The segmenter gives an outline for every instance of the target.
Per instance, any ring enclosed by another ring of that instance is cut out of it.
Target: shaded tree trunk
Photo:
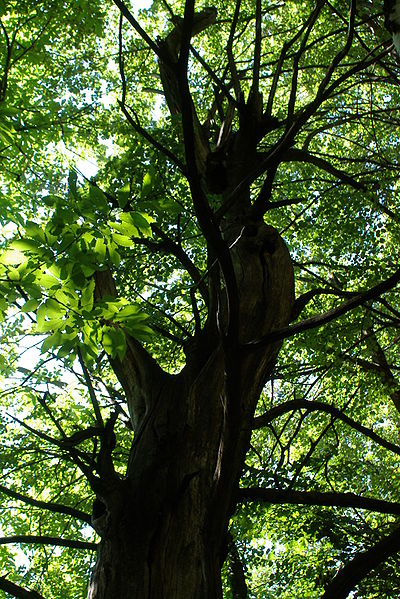
[[[88,597],[92,599],[175,599],[216,599],[222,596],[220,570],[226,554],[226,534],[230,515],[234,507],[234,496],[250,439],[252,418],[259,395],[274,366],[279,349],[279,343],[251,352],[243,346],[246,342],[288,323],[293,305],[293,274],[289,253],[277,232],[260,221],[248,226],[230,224],[229,240],[238,293],[239,319],[236,339],[227,342],[222,332],[228,317],[220,286],[209,291],[217,297],[219,314],[209,319],[204,329],[193,338],[187,348],[187,364],[180,374],[173,376],[165,374],[136,341],[129,339],[127,353],[122,363],[112,364],[127,396],[135,432],[126,478],[121,481],[106,460],[98,465],[102,475],[97,494],[105,509],[97,528],[102,537]],[[99,293],[109,293],[111,284],[104,279],[98,282]]]

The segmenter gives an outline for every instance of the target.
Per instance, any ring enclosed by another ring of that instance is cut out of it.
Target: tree
[[[157,0],[139,14],[122,0],[92,4],[79,0],[53,4],[27,1],[0,5],[3,66],[0,115],[4,230],[1,269],[3,355],[0,364],[4,377],[2,517],[1,589],[15,597],[79,597],[87,592],[90,599],[266,597],[391,597],[398,593],[399,548],[398,435],[400,400],[396,346],[399,323],[397,179],[398,61],[383,23],[382,7],[367,1],[266,2],[207,3]],[[99,171],[93,178],[83,177],[72,160],[66,170],[65,147],[95,158]],[[28,350],[29,369],[21,359],[25,343],[40,346],[40,357]],[[114,105],[102,96],[106,90],[115,97]],[[96,561],[88,584],[90,560]]]

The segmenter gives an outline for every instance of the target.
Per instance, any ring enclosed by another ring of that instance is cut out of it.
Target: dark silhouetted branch
[[[367,497],[362,497],[352,493],[326,492],[271,489],[251,487],[252,488],[240,488],[237,495],[237,501],[248,501],[272,504],[288,504],[351,508],[358,509],[363,509],[375,512],[396,515],[400,515],[400,503],[396,503],[388,501],[375,499]]]
[[[364,292],[357,294],[352,298],[342,303],[341,305],[326,312],[309,318],[296,324],[276,330],[261,338],[247,343],[243,347],[249,350],[258,348],[276,341],[287,338],[310,329],[317,328],[332,321],[369,301],[377,298],[384,293],[394,288],[400,280],[400,267],[392,276]]]
[[[293,161],[313,164],[314,166],[327,172],[357,190],[362,190],[366,188],[364,184],[357,181],[350,175],[332,165],[329,161],[317,156],[313,155],[307,151],[302,149],[291,148],[284,154],[283,159],[284,162],[289,162]]]
[[[0,537],[0,545],[7,544],[20,544],[47,545],[57,546],[83,550],[97,550],[97,543],[68,539],[64,539],[57,537],[46,536],[40,535],[41,536],[29,535],[15,535],[8,537]]]
[[[9,580],[4,576],[0,576],[0,589],[6,593],[18,599],[45,599],[42,595],[35,591],[25,589]]]
[[[68,515],[81,520],[89,524],[91,523],[91,516],[83,511],[64,505],[56,503],[36,500],[28,496],[12,490],[0,484],[0,492],[12,498],[31,506],[57,513]]]
[[[310,401],[303,399],[298,399],[286,402],[273,408],[266,413],[255,418],[253,424],[254,430],[268,425],[275,419],[291,411],[304,409],[309,412],[316,411],[321,411],[327,413],[336,418],[344,422],[373,441],[397,455],[400,455],[400,447],[386,440],[372,430],[362,425],[345,414],[333,405],[326,404],[322,402]]]
[[[160,52],[157,45],[149,36],[144,30],[129,10],[125,3],[120,0],[113,0],[115,5],[119,8],[120,11],[127,20],[155,54],[159,56]]]
[[[394,555],[400,551],[400,527],[395,529],[392,533],[385,537],[366,551],[359,553],[340,570],[328,585],[321,599],[346,599],[350,593],[362,579],[366,577],[372,570],[387,560],[390,556]]]

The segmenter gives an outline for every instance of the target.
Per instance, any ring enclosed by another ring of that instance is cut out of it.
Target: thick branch
[[[124,390],[133,427],[136,431],[142,418],[152,403],[159,394],[161,388],[169,377],[161,368],[156,361],[137,340],[126,334],[127,342],[127,349],[123,359],[115,358],[110,358],[110,363]],[[94,276],[96,281],[95,292],[95,298],[100,299],[106,296],[117,297],[117,291],[114,279],[110,270],[96,272]]]
[[[5,63],[3,67],[3,74],[0,85],[0,103],[4,101],[6,96],[9,70],[12,53],[12,43],[11,43],[7,32],[1,19],[0,20],[0,26],[4,34],[6,42],[6,52]]]
[[[323,288],[321,287],[312,289],[298,297],[295,302],[292,313],[292,321],[297,319],[302,311],[311,300],[320,295],[334,295],[340,297],[351,297],[356,294],[349,292],[345,292],[337,289]]]
[[[282,48],[275,70],[270,90],[267,104],[266,113],[269,117],[272,113],[273,104],[275,97],[279,80],[284,62],[287,56],[288,51],[302,35],[307,27],[309,23],[309,19],[313,17],[314,11],[311,16],[307,21],[296,33],[293,38],[283,44]]]
[[[125,3],[120,0],[113,0],[115,5],[119,8],[120,11],[135,30],[146,43],[154,53],[158,56],[160,55],[160,51],[157,45],[149,36],[143,29],[135,18],[129,10]]]
[[[234,15],[232,19],[229,38],[227,44],[226,50],[228,59],[228,63],[231,74],[234,89],[235,93],[236,99],[239,100],[241,96],[240,82],[233,53],[233,41],[238,21],[239,14],[240,12],[241,0],[236,0]]]
[[[257,94],[259,90],[260,69],[261,51],[262,32],[261,29],[261,0],[256,0],[256,31],[254,47],[253,70],[252,90],[253,94]]]
[[[355,586],[375,568],[390,557],[400,551],[400,526],[390,534],[374,545],[366,551],[358,554],[339,571],[326,588],[325,592],[320,599],[346,599]]]
[[[233,599],[247,599],[248,595],[243,563],[233,538],[230,532],[228,532],[228,560],[230,572],[230,585]]]
[[[194,0],[186,0],[184,22],[182,28],[181,51],[179,59],[177,72],[181,104],[181,110],[188,178],[195,211],[202,231],[207,241],[213,249],[219,261],[226,286],[229,318],[227,337],[234,339],[238,324],[238,298],[235,274],[228,246],[223,239],[203,189],[200,174],[197,166],[194,125],[193,121],[192,102],[187,76],[189,45],[190,47],[191,26],[194,14]]]
[[[22,427],[37,437],[49,443],[67,451],[74,463],[78,466],[91,485],[95,481],[91,469],[86,465],[84,461],[87,456],[82,452],[77,450],[71,446],[71,439],[65,439],[59,440],[37,430],[32,427],[12,414],[7,414],[11,419],[16,422]],[[92,428],[89,430],[92,432]],[[91,433],[90,436],[94,436]]]
[[[104,422],[102,417],[99,403],[91,380],[89,372],[84,362],[82,354],[80,349],[78,346],[78,359],[82,369],[85,381],[89,394],[93,408],[95,416],[96,423],[100,428],[104,428]]]
[[[0,545],[7,544],[20,544],[47,545],[66,547],[75,549],[86,550],[97,550],[97,544],[92,542],[81,541],[70,539],[64,539],[57,537],[46,536],[40,535],[41,536],[29,535],[15,535],[8,537],[0,537]]]
[[[151,229],[163,240],[163,245],[161,249],[168,251],[176,257],[191,277],[199,290],[205,302],[208,303],[208,290],[203,278],[195,265],[183,249],[181,245],[171,240],[157,225],[153,224]]]
[[[293,325],[276,330],[257,340],[248,343],[243,346],[249,349],[256,349],[276,341],[290,337],[301,332],[322,326],[334,320],[370,300],[375,299],[384,293],[394,288],[400,280],[400,267],[393,275],[384,281],[372,287],[367,291],[358,294],[341,304],[341,305],[326,312],[312,317]]]
[[[357,190],[361,190],[365,189],[365,185],[357,181],[350,175],[332,165],[329,161],[311,154],[306,150],[291,148],[284,153],[283,158],[284,163],[293,161],[310,163],[332,175]]]
[[[230,93],[228,85],[224,84],[223,80],[220,79],[212,68],[208,64],[197,50],[190,44],[190,51],[199,63],[204,69],[211,79],[215,84],[216,89],[220,91],[227,100],[239,109],[240,104],[236,100]]]
[[[71,507],[56,503],[36,500],[28,496],[12,490],[0,484],[0,492],[12,498],[22,502],[28,505],[42,509],[45,509],[55,513],[65,514],[81,520],[89,524],[91,523],[91,516],[88,514],[82,511]]]
[[[43,595],[42,595],[35,591],[25,589],[22,587],[12,582],[2,575],[0,578],[0,589],[6,593],[18,599],[44,599]]]
[[[299,66],[301,58],[306,50],[307,42],[321,11],[324,5],[324,0],[317,0],[315,7],[313,11],[305,24],[304,24],[302,33],[303,37],[299,49],[295,54],[293,62],[292,73],[292,80],[287,112],[287,123],[288,127],[295,110],[295,104],[297,96],[298,84]]]
[[[360,509],[381,513],[396,515],[400,515],[400,503],[396,503],[388,501],[359,496],[353,493],[302,491],[270,489],[252,487],[250,488],[240,488],[237,495],[237,501],[250,501],[271,504],[293,504],[334,507],[338,507]]]

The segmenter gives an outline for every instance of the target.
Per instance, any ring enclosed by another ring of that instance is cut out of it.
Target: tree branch
[[[156,43],[154,42],[144,30],[129,10],[125,3],[120,0],[113,0],[115,5],[118,7],[120,11],[135,30],[146,43],[155,54],[160,57],[160,50]]]
[[[296,399],[281,404],[273,408],[264,414],[255,418],[253,422],[253,429],[258,429],[268,425],[275,419],[291,411],[304,409],[309,412],[316,411],[321,411],[329,414],[342,421],[361,433],[376,443],[395,454],[400,456],[400,447],[383,438],[372,430],[359,423],[348,416],[334,406],[320,402],[301,399]]]
[[[322,9],[324,5],[324,0],[317,0],[313,11],[301,30],[303,37],[299,49],[294,56],[292,71],[292,79],[287,111],[287,129],[290,125],[290,121],[293,116],[295,109],[295,104],[297,95],[299,68],[300,60],[306,49],[307,42]]]
[[[233,40],[237,25],[239,14],[240,12],[241,0],[236,0],[234,15],[232,19],[229,37],[227,44],[226,50],[228,59],[228,63],[232,79],[234,91],[235,91],[236,100],[240,100],[241,95],[241,91],[240,82],[233,53]]]
[[[82,452],[76,450],[71,445],[70,439],[56,439],[35,429],[12,414],[8,413],[8,417],[19,424],[20,426],[39,438],[68,452],[72,460],[78,467],[86,477],[90,484],[94,484],[95,479],[90,468],[81,460],[88,457]],[[95,436],[91,434],[90,436]]]
[[[243,563],[233,538],[232,534],[228,531],[227,535],[228,549],[228,561],[230,572],[230,583],[233,599],[247,599],[248,595]]]
[[[254,46],[253,63],[252,86],[252,93],[256,95],[259,91],[260,68],[261,54],[261,43],[262,39],[261,22],[261,0],[256,0],[256,29]]]
[[[91,525],[91,516],[88,514],[82,511],[71,507],[56,503],[36,500],[28,496],[12,490],[0,484],[0,492],[12,498],[31,506],[57,513],[68,515],[81,520]]]
[[[383,562],[393,555],[400,551],[400,526],[390,534],[374,545],[366,551],[359,553],[339,571],[327,586],[321,599],[346,599],[354,587],[374,569]]]
[[[246,343],[242,347],[248,350],[254,350],[276,341],[288,338],[301,332],[322,326],[334,320],[370,300],[375,299],[384,293],[394,288],[400,280],[400,268],[387,279],[372,287],[367,291],[356,294],[355,296],[344,302],[341,305],[326,312],[309,318],[299,323],[275,330],[265,336],[253,341]]]
[[[196,159],[195,132],[193,120],[192,101],[187,77],[189,46],[190,46],[191,29],[194,13],[194,0],[186,0],[184,19],[182,29],[181,50],[178,63],[177,73],[181,104],[181,109],[186,161],[188,173],[188,179],[195,211],[201,229],[207,241],[213,249],[219,261],[225,282],[229,316],[227,336],[231,339],[235,338],[238,324],[238,298],[236,282],[232,261],[228,246],[223,239],[203,189]]]
[[[162,240],[164,249],[174,255],[179,261],[189,274],[199,290],[201,295],[206,303],[208,303],[208,290],[203,278],[197,268],[183,249],[181,245],[171,240],[158,226],[153,223],[152,225],[152,229]]]
[[[25,544],[48,545],[65,547],[83,550],[97,550],[97,544],[92,542],[81,541],[70,539],[64,539],[57,537],[46,536],[42,535],[38,536],[32,535],[16,535],[8,537],[0,537],[0,545],[7,544],[18,544],[20,543]]]
[[[82,354],[80,349],[78,346],[78,359],[83,372],[84,377],[94,411],[96,423],[100,429],[104,429],[104,422],[101,413],[100,407],[90,376],[89,372],[84,362]]]
[[[28,590],[14,583],[9,580],[4,576],[0,576],[0,589],[18,599],[45,599],[42,595],[37,592],[32,590]]]
[[[358,293],[346,292],[337,289],[325,288],[321,287],[312,289],[298,297],[295,301],[292,313],[292,321],[297,319],[302,311],[311,300],[320,295],[334,295],[340,297],[352,297]]]
[[[400,515],[400,503],[359,496],[353,493],[326,492],[310,491],[302,491],[274,489],[250,487],[251,488],[240,488],[237,494],[237,501],[250,501],[271,504],[294,504],[333,507],[353,508],[394,515]]]
[[[146,402],[152,402],[160,394],[160,389],[165,383],[169,376],[159,365],[147,350],[142,346],[140,342],[126,334],[127,348],[123,359],[109,357],[110,363],[125,393],[130,416],[134,430],[139,427],[141,419],[150,407]],[[95,300],[107,296],[117,297],[117,291],[114,279],[110,269],[103,271],[97,271],[94,276],[96,281],[95,292]]]
[[[127,108],[119,99],[117,102],[120,107],[122,112],[133,129],[154,147],[171,160],[172,163],[175,164],[181,173],[186,176],[186,169],[185,165],[181,162],[177,156],[166,147],[158,141],[147,131],[139,124],[138,120],[135,121],[132,117]]]
[[[328,161],[320,157],[313,155],[307,151],[302,149],[291,148],[284,153],[282,160],[284,162],[304,162],[312,164],[325,171],[357,190],[365,190],[366,188],[365,184],[358,182],[351,176],[334,166]]]
[[[223,80],[220,79],[214,71],[207,63],[198,51],[190,44],[190,51],[199,63],[210,77],[215,84],[215,86],[229,101],[231,103],[238,108],[239,104],[237,100],[232,96],[227,85],[224,84]]]

